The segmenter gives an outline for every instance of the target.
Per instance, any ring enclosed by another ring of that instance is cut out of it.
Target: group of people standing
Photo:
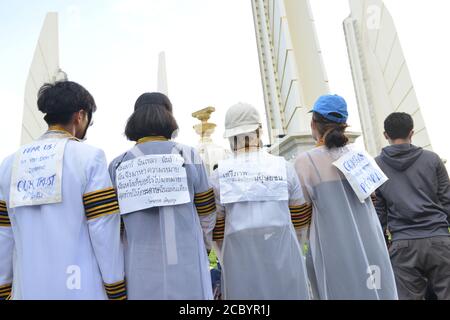
[[[169,98],[161,93],[145,93],[138,98],[125,129],[125,136],[137,145],[115,158],[108,166],[103,150],[82,143],[97,107],[90,93],[76,82],[62,81],[42,86],[38,95],[38,107],[49,127],[46,133],[4,160],[0,168],[0,299],[213,299],[208,257],[210,250],[216,250],[222,269],[222,298],[227,299],[423,299],[428,287],[440,299],[450,299],[450,182],[444,165],[437,154],[412,146],[413,124],[411,116],[394,112],[385,122],[386,139],[391,143],[375,161],[369,159],[367,166],[382,170],[388,179],[370,196],[360,198],[335,163],[355,149],[346,136],[348,112],[345,100],[337,95],[320,96],[312,110],[311,131],[317,144],[315,148],[299,155],[294,163],[266,152],[261,141],[262,123],[257,110],[250,105],[241,103],[231,107],[226,114],[224,137],[230,141],[231,156],[220,162],[209,177],[197,150],[174,141],[178,128]]]

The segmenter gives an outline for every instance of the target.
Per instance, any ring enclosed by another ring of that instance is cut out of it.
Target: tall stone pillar
[[[307,150],[313,147],[315,143],[311,136],[310,126],[311,116],[309,112],[318,96],[329,93],[329,87],[309,2],[308,0],[252,0],[252,5],[261,73],[265,102],[268,128],[271,146],[268,150],[272,153],[281,155],[289,160],[295,157],[299,152]],[[352,140],[359,135],[350,133]]]
[[[44,83],[52,83],[59,80],[67,79],[67,75],[60,69],[59,62],[58,16],[58,13],[48,13],[44,22],[35,51],[25,86],[25,93],[23,113],[21,140],[21,144],[26,144],[37,138],[47,130],[47,125],[43,119],[43,114],[37,109],[37,97],[38,91]]]
[[[160,52],[159,56],[158,69],[157,88],[158,92],[162,93],[168,96],[168,84],[166,68],[166,61],[165,52]]]
[[[344,22],[344,27],[355,89],[366,148],[373,155],[377,155],[387,143],[383,133],[383,121],[391,112],[406,112],[412,115],[415,123],[415,135],[413,139],[414,144],[431,150],[431,144],[417,98],[393,19],[382,0],[350,0],[351,14]]]

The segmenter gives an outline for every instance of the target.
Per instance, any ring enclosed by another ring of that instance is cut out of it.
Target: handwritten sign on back
[[[382,171],[371,156],[364,151],[351,150],[345,154],[333,163],[344,175],[361,202],[363,202],[378,188],[388,180],[387,176]]]
[[[17,207],[57,203],[62,202],[62,175],[64,151],[68,139],[45,139],[36,141],[20,148],[15,157],[12,173],[10,192],[10,207],[13,208]]]
[[[233,158],[220,161],[219,166],[220,200],[223,204],[239,202],[258,201],[281,201],[288,200],[288,189],[286,163],[283,158],[277,157],[260,152],[246,157]]]
[[[116,171],[116,183],[121,214],[129,213],[154,207],[171,206],[191,202],[188,186],[186,169],[183,167],[184,159],[178,154],[168,154],[166,155],[149,155],[138,157],[120,164]]]

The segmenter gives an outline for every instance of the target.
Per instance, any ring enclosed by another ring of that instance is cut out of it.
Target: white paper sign
[[[364,151],[356,151],[352,150],[345,154],[333,163],[345,176],[360,201],[363,202],[377,189],[389,179],[387,177],[383,172],[372,157]]]
[[[184,204],[191,201],[188,187],[186,170],[183,166],[185,160],[178,154],[168,154],[164,155],[146,155],[121,163],[116,172],[116,183],[121,214],[125,214],[154,207],[169,206]]]
[[[10,204],[11,208],[17,207],[57,203],[62,202],[62,175],[64,151],[68,139],[43,139],[22,147],[16,154],[13,167],[10,191]]]
[[[219,162],[219,168],[220,200],[223,204],[240,202],[257,201],[277,201],[288,200],[288,188],[286,168],[286,164],[283,158],[258,153],[257,156],[243,157],[223,160]]]

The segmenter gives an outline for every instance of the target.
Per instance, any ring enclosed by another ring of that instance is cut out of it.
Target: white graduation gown
[[[117,200],[107,169],[106,159],[103,151],[72,139],[65,145],[62,174],[62,203],[8,208],[14,155],[7,158],[0,167],[0,253],[0,287],[12,286],[12,299],[108,299],[126,299],[124,280],[123,252],[120,240],[120,218]],[[40,139],[56,138],[67,139],[68,135],[59,131],[50,131]]]

